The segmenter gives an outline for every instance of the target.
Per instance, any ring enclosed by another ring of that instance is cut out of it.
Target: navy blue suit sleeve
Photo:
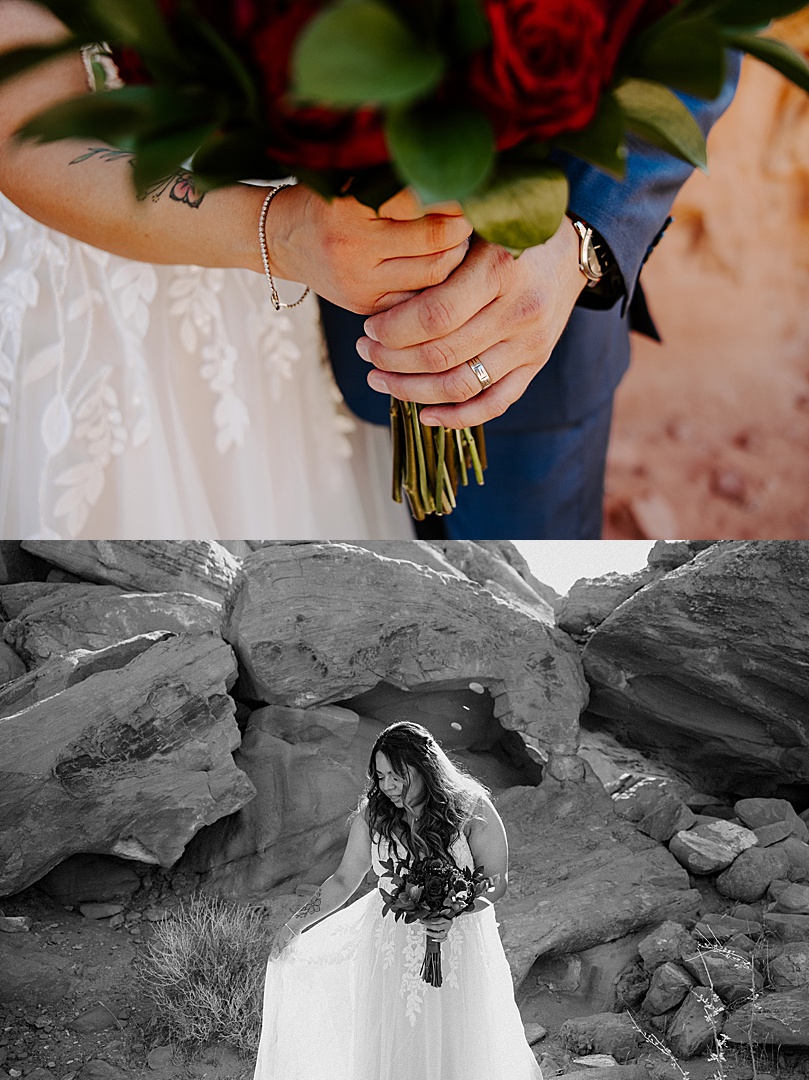
[[[566,172],[570,185],[569,210],[592,226],[606,241],[620,269],[625,287],[624,306],[633,295],[642,265],[664,231],[675,196],[693,170],[689,164],[630,136],[625,179],[619,181],[598,169],[566,154],[559,155],[558,160]],[[721,93],[715,100],[707,101],[683,94],[678,95],[694,116],[705,135],[731,102],[738,81],[741,59],[740,53],[730,52],[728,56],[728,75]]]

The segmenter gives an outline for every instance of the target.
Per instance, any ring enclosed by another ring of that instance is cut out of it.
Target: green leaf
[[[413,186],[424,203],[463,199],[481,185],[492,168],[495,152],[494,136],[489,122],[481,113],[462,107],[442,106],[432,102],[419,107],[392,111],[386,120],[386,137],[395,169],[405,183]]]
[[[501,165],[495,176],[483,191],[463,200],[463,210],[478,234],[484,239],[501,245],[516,254],[527,248],[543,243],[557,231],[567,207],[568,197],[568,184],[564,172],[555,165]]]
[[[133,163],[135,187],[140,195],[155,182],[176,174],[207,138],[212,134],[214,129],[211,124],[150,138],[139,143]],[[209,188],[214,185],[207,183],[204,187]]]
[[[556,146],[602,169],[620,179],[624,176],[626,163],[626,149],[624,145],[626,126],[624,114],[614,97],[610,94],[602,94],[596,115],[589,125],[582,130],[554,140]]]
[[[352,178],[347,192],[361,203],[376,211],[386,202],[400,191],[402,187],[402,182],[394,172],[390,165],[386,164],[375,168],[362,170],[357,176]],[[333,192],[334,195],[339,194],[345,183],[345,179]],[[297,172],[298,179],[313,185]]]
[[[726,0],[713,5],[711,11],[712,16],[725,26],[749,29],[763,29],[769,25],[772,20],[782,18],[802,10],[806,5],[806,0]]]
[[[205,19],[195,12],[191,17],[187,17],[188,29],[199,38],[206,54],[205,61],[209,77],[213,77],[218,85],[224,77],[236,91],[241,101],[239,111],[243,119],[245,111],[258,119],[260,106],[255,82],[240,59],[230,46]]]
[[[683,103],[669,89],[653,82],[637,79],[628,79],[615,89],[615,97],[624,113],[629,129],[648,142],[707,172],[707,151],[704,137],[695,119]]]
[[[328,8],[306,26],[297,42],[292,63],[294,93],[300,99],[340,107],[354,107],[372,104],[385,105],[405,103],[424,95],[438,83],[443,72],[444,59],[433,44],[419,40],[388,6],[378,0],[345,0]]]
[[[59,104],[37,115],[20,130],[19,136],[46,142],[73,137],[97,139],[136,151],[139,139],[171,134],[191,126],[196,127],[212,121],[212,102],[203,95],[179,95],[169,90],[145,86],[131,86],[102,93],[84,95]]]
[[[176,56],[177,52],[159,8],[154,0],[84,0],[83,9],[94,25],[104,29],[105,39],[114,44],[125,44],[143,52]]]
[[[139,133],[147,130],[155,115],[145,93],[122,96],[124,91],[113,91],[108,93],[88,95],[63,102],[40,113],[27,123],[18,134],[21,138],[30,138],[45,142],[74,137],[83,138],[96,138],[130,149],[134,149],[134,137]],[[141,90],[147,88],[127,88]]]
[[[253,130],[249,128],[243,131],[223,133],[214,130],[191,151],[195,151],[192,164],[195,180],[201,188],[207,189],[246,179],[263,179],[276,178],[284,175],[284,170],[278,171],[278,167],[271,164]]]
[[[772,67],[803,90],[809,92],[809,66],[804,58],[790,46],[783,42],[750,34],[738,33],[727,33],[726,40],[729,46],[742,50]]]
[[[671,23],[653,24],[628,51],[620,69],[623,74],[656,82],[699,97],[713,99],[720,93],[726,77],[726,65],[723,34],[716,21],[705,14]]]
[[[0,57],[0,82],[33,68],[40,64],[70,53],[76,53],[85,42],[71,37],[52,45],[42,46],[27,46],[3,53]]]
[[[490,27],[480,0],[455,0],[455,41],[462,52],[471,52],[484,47],[490,41]]]

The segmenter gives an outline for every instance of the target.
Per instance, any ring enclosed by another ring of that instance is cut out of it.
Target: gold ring
[[[492,379],[481,361],[479,357],[475,356],[466,362],[478,380],[483,390],[492,384]]]

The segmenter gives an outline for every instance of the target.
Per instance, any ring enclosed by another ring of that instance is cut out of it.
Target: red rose
[[[491,45],[473,58],[470,74],[473,102],[487,112],[494,123],[499,147],[504,149],[526,138],[549,139],[558,134],[581,129],[593,118],[605,79],[605,62],[602,51],[606,27],[605,3],[596,0],[485,0],[485,10],[491,26]]]
[[[473,103],[486,110],[494,124],[499,148],[503,150],[527,138],[546,140],[564,133],[580,130],[594,118],[601,92],[610,83],[620,51],[637,26],[645,8],[654,8],[654,16],[658,15],[666,0],[485,0],[485,10],[491,26],[491,45],[472,59],[470,78]]]

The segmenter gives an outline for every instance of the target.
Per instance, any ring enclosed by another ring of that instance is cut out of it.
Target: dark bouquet
[[[772,20],[802,9],[803,0],[42,0],[73,32],[67,41],[8,53],[0,59],[0,79],[76,47],[108,42],[126,86],[57,105],[26,124],[22,135],[45,140],[72,137],[95,137],[133,153],[133,179],[141,192],[177,171],[190,156],[198,191],[251,178],[273,179],[292,174],[328,198],[349,195],[377,209],[402,186],[410,184],[425,205],[456,199],[479,236],[517,253],[554,235],[568,206],[568,186],[558,152],[569,153],[619,177],[625,172],[628,136],[637,136],[703,169],[706,165],[705,141],[693,117],[673,90],[708,98],[717,96],[725,80],[727,47],[746,51],[809,91],[809,65],[796,51],[762,32]],[[486,460],[481,428],[458,431],[423,426],[415,403],[393,401],[391,411],[394,458],[393,496],[400,502],[405,489],[415,518],[450,512],[471,468],[481,484]]]
[[[487,877],[482,866],[475,867],[473,871],[459,867],[447,857],[430,857],[411,861],[409,857],[396,865],[391,858],[381,862],[394,888],[388,891],[379,887],[384,898],[383,915],[393,912],[396,920],[403,919],[408,923],[420,920],[441,918],[451,920],[461,914],[472,910],[477,899],[493,889],[499,879],[499,875],[493,878]],[[441,955],[441,942],[428,937],[421,972],[422,979],[429,984],[438,987],[442,985]]]

